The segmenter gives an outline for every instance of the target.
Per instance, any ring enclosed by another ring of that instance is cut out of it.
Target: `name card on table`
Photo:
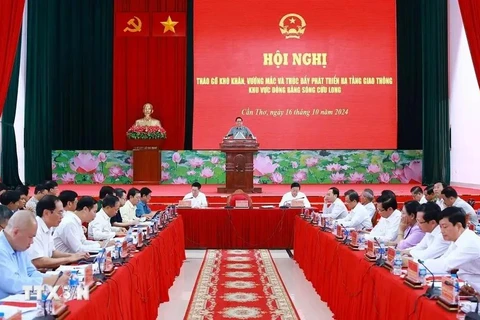
[[[303,199],[293,199],[291,203],[291,207],[294,208],[302,208],[304,207],[304,203]]]
[[[104,269],[104,273],[110,273],[114,270],[114,266],[112,258],[112,251],[109,250],[106,254],[105,265]]]
[[[235,208],[249,208],[249,201],[247,200],[236,200],[235,203]]]
[[[367,250],[366,255],[371,257],[375,257],[376,255],[376,251],[374,242],[370,240],[368,240],[367,243]]]
[[[396,251],[393,247],[388,247],[387,254],[387,261],[386,261],[389,265],[393,266],[393,261],[395,257]]]
[[[419,268],[418,263],[413,260],[409,260],[408,262],[407,279],[408,280],[413,283],[421,283],[419,276]]]
[[[191,206],[191,200],[180,200],[178,204],[178,207],[185,208],[191,208],[192,204]]]
[[[143,247],[143,233],[141,229],[139,229],[137,235],[137,247],[139,248]]]
[[[354,230],[353,229],[350,233],[351,237],[350,245],[354,247],[358,247],[358,232]]]
[[[452,284],[451,283],[447,283],[444,281],[442,281],[441,294],[440,298],[441,300],[449,305],[454,305],[456,304],[455,297],[455,290]]]
[[[324,226],[325,228],[326,222],[326,218],[325,218],[320,215],[318,225],[323,228]]]
[[[337,238],[343,238],[344,236],[344,231],[341,225],[337,225],[336,229],[336,233],[335,234]]]

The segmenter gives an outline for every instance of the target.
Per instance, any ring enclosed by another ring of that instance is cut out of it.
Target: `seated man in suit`
[[[239,200],[247,200],[248,202],[248,207],[251,208],[252,206],[252,200],[250,196],[242,190],[241,189],[237,189],[236,191],[229,196],[228,197],[226,202],[226,206],[235,207],[236,201]]]

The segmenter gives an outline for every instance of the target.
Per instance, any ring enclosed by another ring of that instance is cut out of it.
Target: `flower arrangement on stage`
[[[137,126],[133,125],[135,126],[130,127],[127,132],[127,137],[130,139],[166,139],[167,135],[166,136],[166,131],[163,127],[157,126]]]

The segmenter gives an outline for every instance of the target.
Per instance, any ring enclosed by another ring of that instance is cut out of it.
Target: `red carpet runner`
[[[243,319],[296,320],[300,319],[286,290],[272,258],[268,250],[208,250],[199,273],[193,293],[184,320],[191,320]]]

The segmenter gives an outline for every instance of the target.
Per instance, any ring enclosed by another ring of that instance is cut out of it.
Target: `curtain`
[[[2,112],[8,89],[9,89],[11,73],[13,68],[16,53],[17,45],[19,39],[25,0],[2,0],[0,7],[1,7],[0,14],[0,52],[2,53],[0,56],[0,116]]]
[[[114,47],[114,87],[113,91],[114,149],[127,150],[126,130],[138,119],[143,117],[142,106],[149,101],[155,109],[152,117],[159,119],[167,132],[167,139],[164,145],[164,149],[184,149],[185,131],[186,85],[186,37],[116,37]],[[115,12],[186,12],[187,0],[117,0],[115,4]]]
[[[477,78],[477,81],[480,87],[480,1],[476,0],[458,0],[465,29],[466,35],[468,41],[473,63]]]
[[[2,146],[1,162],[3,170],[2,182],[9,186],[17,186],[22,184],[18,172],[18,164],[16,140],[15,136],[14,123],[17,106],[18,81],[19,75],[21,51],[21,41],[18,42],[16,57],[14,61],[14,66],[11,74],[11,78],[5,102],[2,119]]]
[[[113,0],[84,0],[80,1],[42,0],[29,3],[28,17],[29,33],[27,47],[27,70],[25,112],[25,176],[28,183],[35,184],[51,178],[51,151],[57,149],[71,149],[75,150],[88,149],[112,149],[112,109],[113,27]]]
[[[448,94],[448,38],[447,1],[427,1],[423,0],[421,6],[422,61],[422,74],[423,114],[423,144],[424,148],[423,173],[423,184],[429,184],[440,181],[450,184],[450,140]]]
[[[184,150],[192,150],[193,144],[193,119],[194,97],[194,60],[193,43],[194,33],[193,18],[193,14],[194,0],[187,0],[187,27],[186,70],[186,78],[191,80],[186,82],[186,98],[185,131],[185,137]]]
[[[421,12],[421,1],[415,0],[402,0],[396,2],[397,16],[397,61],[398,83],[397,87],[398,117],[397,148],[405,150],[417,150],[422,149],[422,121],[423,117],[422,104],[422,37],[419,31]]]

